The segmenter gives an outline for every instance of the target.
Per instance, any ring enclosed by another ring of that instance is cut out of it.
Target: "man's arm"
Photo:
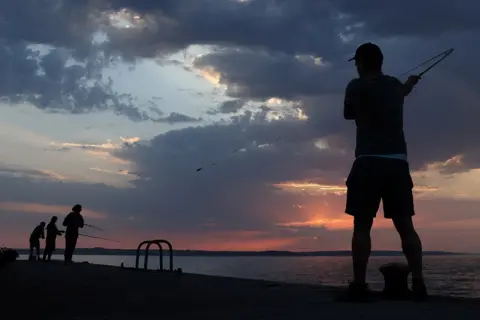
[[[71,214],[69,213],[65,218],[62,225],[66,227],[68,226],[70,220]]]
[[[79,214],[79,218],[80,222],[79,220],[80,224],[79,227],[82,228],[84,227],[84,220],[82,216],[80,215]]]
[[[419,81],[421,78],[420,76],[412,75],[405,81],[407,82],[403,83],[404,92],[404,96],[408,96],[412,91],[415,86]]]
[[[345,92],[344,105],[344,118],[347,120],[354,120],[357,118],[358,110],[361,104],[360,99],[360,93],[358,79],[353,79],[348,84]]]
[[[56,225],[53,225],[52,228],[53,228],[53,232],[57,235],[62,235],[63,232],[61,230],[60,231]]]

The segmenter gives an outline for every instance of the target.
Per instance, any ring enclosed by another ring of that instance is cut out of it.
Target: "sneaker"
[[[428,300],[428,294],[424,279],[420,278],[421,279],[412,279],[412,296],[414,301],[421,302]]]
[[[354,282],[350,282],[346,292],[345,292],[339,296],[337,300],[341,302],[369,302],[371,299],[371,293],[369,289],[368,288],[368,284],[357,284]]]

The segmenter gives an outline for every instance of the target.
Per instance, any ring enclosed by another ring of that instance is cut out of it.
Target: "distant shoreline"
[[[342,256],[351,256],[351,251],[323,251],[303,252],[281,251],[215,251],[193,250],[174,250],[173,252],[174,256],[196,256],[219,257],[303,257],[314,257],[323,256],[327,257]],[[76,255],[131,256],[136,256],[136,249],[115,249],[93,248],[78,248],[75,252]],[[430,256],[444,256],[461,255],[476,254],[474,253],[467,253],[440,251],[425,251],[423,255]],[[403,256],[402,251],[372,251],[372,256]],[[22,248],[23,249],[15,249],[20,254],[28,254],[30,250]],[[152,247],[150,251],[152,255],[157,253],[159,249]],[[57,249],[54,254],[63,254],[63,249]],[[169,252],[164,248],[163,252],[166,256]]]

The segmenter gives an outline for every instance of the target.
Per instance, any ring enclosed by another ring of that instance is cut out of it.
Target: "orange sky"
[[[231,250],[251,250],[255,251],[268,250],[290,250],[299,251],[322,250],[348,250],[351,232],[352,220],[350,216],[343,214],[344,188],[340,186],[327,186],[310,183],[290,183],[279,185],[286,192],[318,192],[320,201],[296,205],[291,211],[290,220],[274,221],[268,230],[239,230],[225,231],[206,228],[202,231],[169,232],[164,230],[133,230],[125,226],[113,229],[108,227],[110,218],[108,214],[87,210],[83,212],[86,222],[106,229],[102,232],[86,228],[81,232],[86,234],[120,240],[120,243],[109,242],[81,237],[79,247],[135,248],[142,241],[146,239],[161,238],[170,240],[176,249]],[[434,208],[435,200],[422,200],[422,195],[436,193],[438,188],[420,188],[417,194],[417,214],[415,220],[426,250],[447,250],[458,251],[458,244],[463,242],[462,251],[475,251],[478,246],[472,239],[480,227],[480,218],[471,218],[467,220],[436,220],[434,215],[443,216],[444,212]],[[34,215],[36,220],[45,219],[52,214],[63,215],[69,212],[69,207],[31,203],[6,202],[0,204],[4,208],[16,215],[29,216]],[[375,250],[400,249],[399,240],[389,220],[383,220],[381,208],[378,214],[380,218],[376,219],[372,236]],[[34,225],[19,225],[17,229],[7,229],[2,235],[3,241],[7,240],[10,247],[26,247],[29,234]],[[432,213],[426,211],[430,206],[437,211]],[[59,248],[64,244],[59,239]],[[271,219],[277,219],[272,214]],[[449,214],[448,207],[444,207]]]
[[[343,213],[346,189],[344,185],[330,185],[320,184],[310,181],[287,181],[273,185],[282,194],[297,197],[298,203],[289,208],[266,211],[262,213],[267,222],[259,228],[224,230],[213,222],[205,222],[202,226],[175,231],[150,228],[147,223],[141,227],[135,224],[135,216],[127,222],[118,220],[113,213],[96,211],[86,207],[82,213],[87,223],[106,230],[102,232],[87,227],[81,232],[91,235],[119,240],[119,243],[81,237],[79,247],[134,248],[143,240],[157,238],[170,240],[179,249],[228,250],[290,250],[299,251],[322,250],[345,250],[349,248],[351,234],[352,218]],[[457,173],[447,176],[438,173],[448,165],[459,165],[457,159],[430,165],[422,171],[412,173],[416,186],[414,190],[416,202],[416,212],[415,221],[426,250],[479,251],[480,244],[476,241],[480,227],[480,216],[477,209],[480,198],[480,194],[474,182],[480,178],[480,169]],[[42,220],[47,221],[53,215],[59,215],[61,227],[62,217],[70,211],[70,206],[49,204],[15,202],[0,202],[2,229],[0,245],[7,245],[11,247],[27,247],[30,232]],[[381,207],[372,234],[375,250],[400,249],[399,240],[389,220],[383,219]]]

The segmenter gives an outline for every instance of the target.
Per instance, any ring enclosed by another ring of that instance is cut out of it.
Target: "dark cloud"
[[[179,123],[199,122],[203,120],[201,119],[195,118],[187,115],[175,112],[171,112],[168,116],[155,119],[154,122],[165,122],[170,124]]]
[[[103,78],[100,71],[105,64],[99,55],[88,56],[85,60],[80,62],[72,60],[68,51],[61,49],[52,49],[46,54],[41,53],[33,47],[22,43],[4,43],[0,48],[0,96],[11,103],[28,102],[41,109],[51,113],[62,112],[81,114],[97,111],[111,110],[117,114],[126,116],[135,121],[139,121],[149,119],[149,115],[136,107],[132,98],[127,95],[120,95],[112,89],[112,81]]]
[[[12,86],[12,92],[3,94],[10,98],[36,95],[35,105],[57,111],[67,100],[67,112],[80,113],[96,110],[112,109],[119,114],[124,114],[135,120],[149,119],[147,112],[138,109],[132,99],[113,92],[108,81],[99,79],[99,70],[111,62],[112,54],[132,59],[138,56],[152,57],[162,53],[172,53],[194,44],[224,45],[246,48],[255,48],[255,50],[221,51],[204,56],[196,62],[198,66],[213,66],[221,72],[223,82],[229,84],[229,95],[242,98],[261,98],[274,95],[290,98],[306,95],[316,95],[327,92],[339,92],[349,72],[341,72],[347,67],[336,63],[332,68],[331,63],[342,61],[361,39],[399,35],[414,37],[425,35],[432,37],[440,34],[448,28],[449,32],[475,29],[477,25],[472,14],[475,4],[467,2],[470,12],[460,5],[449,3],[429,7],[415,23],[398,22],[399,12],[411,12],[411,7],[402,3],[386,6],[379,1],[364,7],[353,1],[252,1],[216,1],[210,0],[141,2],[129,0],[115,1],[56,1],[44,0],[33,5],[24,1],[11,3],[3,1],[2,34],[7,41],[15,43],[40,43],[69,48],[71,54],[80,61],[89,61],[88,71],[78,67],[68,68],[53,53],[40,67],[31,61],[26,75],[16,80],[16,75],[22,75],[20,68],[9,67],[12,72],[3,72],[11,83],[43,81],[42,92],[37,84],[29,92]],[[141,17],[138,28],[115,28],[107,15],[116,12],[126,20],[136,15]],[[98,29],[108,34],[108,42],[97,45],[92,43],[93,35]],[[294,58],[295,54],[309,54],[322,57],[327,66],[321,67],[314,64],[313,57]],[[346,43],[341,40],[340,33],[347,37],[355,34],[355,41]],[[49,70],[43,76],[31,79],[28,73],[41,73],[43,68]],[[15,54],[19,61],[28,61],[30,53]],[[448,22],[440,23],[439,16],[448,17]],[[58,82],[66,75],[65,84]],[[383,11],[381,15],[375,14],[379,10]],[[103,61],[97,62],[102,54]],[[42,65],[50,62],[50,67]]]
[[[112,109],[115,113],[125,115],[136,121],[148,119],[149,115],[137,107],[131,97],[119,95],[112,90],[110,80],[101,78],[101,70],[118,56],[134,61],[136,57],[153,57],[162,53],[173,53],[192,44],[240,45],[292,53],[297,52],[319,52],[321,45],[317,40],[320,36],[317,30],[324,30],[322,43],[328,44],[330,53],[334,43],[341,49],[340,40],[329,26],[331,12],[323,5],[282,1],[240,3],[236,1],[219,1],[203,0],[199,2],[183,1],[138,2],[134,1],[62,1],[44,0],[33,4],[24,0],[12,3],[5,1],[1,4],[1,23],[5,65],[0,70],[5,76],[2,96],[11,100],[28,101],[43,109],[58,112],[82,113],[100,110]],[[107,15],[117,13],[117,18],[127,20],[138,13],[142,18],[139,28],[119,28],[112,26],[113,20]],[[43,44],[65,49],[60,53],[58,49],[42,57],[30,50],[27,44]],[[94,36],[97,31],[106,33],[108,42],[94,43]],[[67,67],[67,60],[72,57],[80,64]],[[23,88],[18,88],[19,83],[25,84]]]
[[[379,33],[373,36],[385,51],[385,71],[393,75],[398,75],[450,47],[456,48],[454,54],[426,75],[412,95],[406,99],[405,126],[410,152],[410,161],[414,169],[435,161],[444,161],[458,154],[465,154],[466,169],[479,167],[479,149],[476,137],[480,134],[477,123],[478,110],[475,106],[479,98],[475,88],[480,84],[478,76],[471,65],[480,49],[471,39],[479,39],[476,31],[454,31],[442,37],[436,37],[432,34],[427,40],[420,34],[394,40],[385,37]],[[244,99],[263,99],[273,96],[301,101],[302,107],[317,130],[326,135],[342,135],[341,141],[350,142],[342,147],[353,149],[352,132],[346,128],[353,126],[342,119],[342,93],[346,84],[354,75],[353,66],[341,61],[325,62],[324,66],[312,65],[311,60],[275,53],[268,53],[249,50],[226,50],[202,56],[196,63],[198,67],[211,67],[220,74],[221,80],[227,87],[227,93],[232,97]],[[360,32],[358,43],[367,40]]]
[[[349,16],[351,24],[362,23],[367,31],[373,34],[387,37],[410,36],[420,36],[425,37],[440,36],[447,33],[476,30],[480,29],[480,23],[476,17],[475,13],[480,9],[480,5],[478,2],[466,0],[454,1],[438,1],[434,2],[409,0],[395,3],[388,3],[384,1],[378,0],[371,1],[366,5],[354,0],[340,0],[335,2],[338,9]],[[408,22],[404,19],[408,18]]]
[[[246,103],[246,101],[241,99],[237,99],[233,100],[230,100],[222,102],[218,108],[219,109],[214,109],[207,112],[207,113],[211,115],[219,114],[224,114],[235,113],[242,109]]]
[[[229,125],[216,125],[172,131],[157,137],[145,145],[135,145],[120,151],[115,155],[135,163],[135,171],[140,173],[142,178],[135,182],[137,192],[135,210],[149,216],[156,214],[150,208],[155,207],[157,212],[169,212],[173,213],[164,223],[176,228],[185,221],[183,215],[176,216],[174,212],[182,212],[189,216],[189,224],[198,225],[205,222],[207,218],[214,219],[220,228],[253,228],[272,225],[272,217],[285,220],[296,201],[296,197],[283,194],[274,188],[273,184],[289,180],[322,178],[330,183],[343,183],[342,174],[336,175],[347,170],[349,160],[341,154],[317,149],[312,140],[296,139],[294,133],[303,130],[298,122],[267,122],[249,114]],[[285,140],[277,140],[277,132],[292,132]],[[200,166],[203,170],[197,171]]]
[[[263,115],[248,113],[236,119],[233,123],[171,131],[148,142],[131,144],[116,152],[116,156],[136,162],[133,171],[138,174],[134,189],[118,189],[99,184],[93,185],[79,183],[48,181],[38,185],[25,179],[0,178],[1,201],[23,201],[66,205],[79,202],[86,207],[103,212],[112,212],[110,224],[126,225],[129,216],[142,218],[135,226],[141,229],[154,229],[172,232],[203,232],[219,230],[262,230],[277,236],[287,237],[276,223],[292,221],[298,218],[291,212],[299,201],[297,195],[283,192],[273,185],[287,180],[312,179],[324,183],[343,183],[342,177],[346,172],[349,160],[342,154],[317,149],[312,141],[305,141],[301,123],[290,119],[276,122],[267,122]],[[278,139],[277,132],[292,132],[285,140]],[[206,169],[200,173],[195,170],[201,165]],[[206,231],[205,224],[214,224]]]
[[[17,1],[0,1],[0,37],[11,42],[21,42],[39,44],[44,44],[62,47],[76,48],[79,49],[79,53],[85,54],[89,50],[81,50],[91,46],[92,42],[92,34],[97,29],[95,25],[92,13],[95,9],[90,5],[93,1],[68,1],[42,0],[33,2],[26,0],[21,0]]]
[[[343,69],[336,70],[324,65],[320,65],[320,61],[316,62],[314,57],[297,57],[281,53],[273,53],[254,51],[245,49],[241,50],[235,49],[231,50],[224,50],[203,56],[195,60],[194,64],[198,68],[212,68],[220,73],[220,83],[227,85],[227,94],[233,97],[247,99],[265,99],[271,97],[278,97],[288,99],[297,99],[302,96],[317,95],[336,92],[343,86],[345,77]],[[350,76],[351,71],[347,71]]]
[[[111,8],[117,10],[125,8],[148,18],[142,29],[134,29],[129,32],[117,32],[113,30],[109,30],[111,37],[111,46],[120,52],[130,54],[134,56],[153,56],[162,52],[166,53],[182,49],[191,44],[211,44],[243,46],[262,48],[290,53],[305,52],[319,52],[324,49],[325,45],[329,47],[329,52],[342,49],[340,40],[331,24],[337,25],[334,16],[336,10],[327,2],[303,1],[251,1],[247,2],[206,0],[192,1],[175,1],[141,2],[130,0],[110,1]]]
[[[93,42],[94,32],[99,29],[98,19],[101,15],[94,7],[90,6],[91,1],[80,2],[74,1],[59,1],[45,0],[33,2],[21,0],[13,2],[3,0],[0,4],[0,97],[11,103],[28,102],[41,109],[50,112],[62,112],[79,114],[97,111],[112,110],[115,114],[126,116],[135,121],[150,120],[148,113],[139,109],[131,96],[119,94],[112,89],[112,80],[102,77],[102,69],[112,63],[111,58]]]

